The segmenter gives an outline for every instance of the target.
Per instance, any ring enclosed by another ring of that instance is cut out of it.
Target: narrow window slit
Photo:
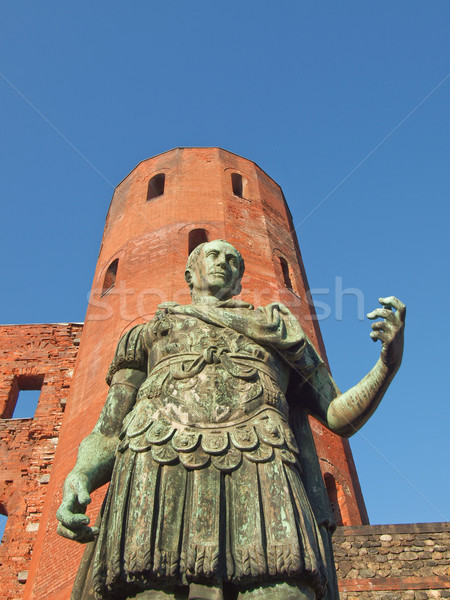
[[[241,175],[237,173],[232,173],[231,175],[233,196],[234,195],[243,198],[244,184],[242,175]]]
[[[115,259],[109,266],[106,272],[103,284],[101,296],[103,296],[109,292],[113,288],[115,284],[119,259]]]
[[[284,257],[279,257],[280,262],[284,280],[285,285],[288,289],[292,291],[293,289],[289,271],[289,267],[288,263]]]
[[[342,525],[343,521],[340,507],[338,497],[338,486],[334,476],[327,472],[324,476],[324,482],[326,487],[327,493],[333,512],[337,525]]]
[[[197,228],[199,229],[194,229],[189,232],[188,246],[188,250],[189,256],[195,248],[201,244],[208,242],[208,237],[206,229]]]
[[[0,505],[0,543],[1,543],[6,525],[7,524],[8,516],[6,510],[3,506],[4,505]]]
[[[154,176],[149,180],[147,194],[147,201],[151,200],[164,194],[165,184],[165,173],[161,173]]]

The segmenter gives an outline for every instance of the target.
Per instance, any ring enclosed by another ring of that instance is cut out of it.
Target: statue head
[[[197,299],[201,297],[213,296],[221,300],[227,300],[240,293],[241,289],[241,281],[245,267],[244,260],[239,251],[228,242],[221,240],[215,240],[198,245],[188,257],[185,274],[185,278],[189,286],[192,298]]]

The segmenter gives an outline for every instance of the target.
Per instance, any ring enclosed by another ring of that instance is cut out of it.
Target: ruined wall
[[[8,517],[0,551],[0,597],[4,600],[16,600],[22,597],[34,544],[39,527],[41,515],[65,405],[67,400],[82,328],[82,324],[37,324],[0,326],[0,512]],[[20,390],[41,389],[38,406],[33,418],[11,419]]]

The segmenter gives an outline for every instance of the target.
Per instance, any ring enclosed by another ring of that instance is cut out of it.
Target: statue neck
[[[203,293],[193,290],[191,294],[191,303],[194,305],[210,305],[212,306],[217,305],[222,302],[231,299],[227,297],[219,298],[213,295],[207,293]]]

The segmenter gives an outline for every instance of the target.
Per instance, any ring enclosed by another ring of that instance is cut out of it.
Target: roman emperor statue
[[[373,320],[371,338],[381,341],[381,357],[364,379],[342,394],[295,317],[278,301],[260,308],[233,298],[240,293],[245,263],[237,248],[219,239],[198,246],[189,257],[185,274],[193,302],[185,306],[170,301],[160,305],[152,321],[133,327],[120,340],[106,379],[110,387],[105,405],[93,432],[81,443],[75,467],[65,481],[63,502],[58,512],[60,535],[81,542],[92,542],[80,568],[72,596],[73,600],[164,600],[314,600],[338,598],[330,535],[334,526],[308,422],[308,413],[339,436],[349,437],[359,429],[374,412],[402,361],[405,307],[396,297],[380,298],[381,307],[367,315]],[[85,511],[91,492],[110,481],[98,526],[90,527]]]

